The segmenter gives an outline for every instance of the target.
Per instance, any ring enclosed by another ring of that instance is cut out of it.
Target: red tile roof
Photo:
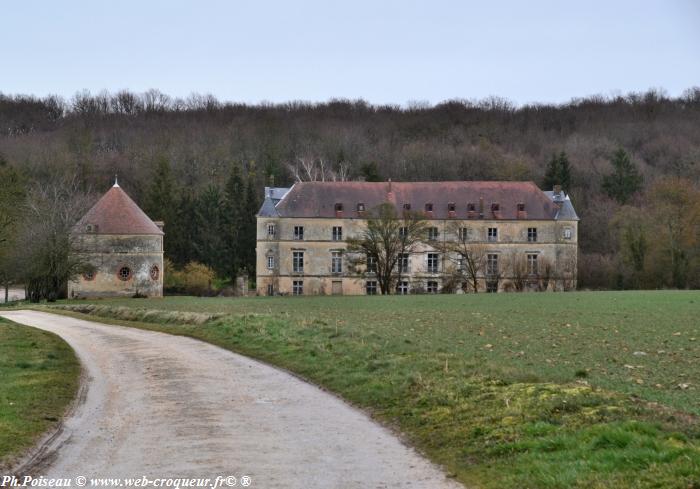
[[[74,227],[74,232],[79,234],[88,233],[87,226],[93,226],[92,233],[101,234],[152,235],[160,235],[165,234],[116,183],[85,215]]]
[[[392,202],[400,213],[405,204],[410,204],[411,211],[425,211],[425,204],[432,204],[434,211],[425,213],[427,219],[459,219],[478,218],[482,199],[484,219],[534,219],[554,219],[558,209],[551,199],[532,182],[472,181],[449,181],[443,182],[308,182],[296,183],[276,207],[281,217],[336,217],[336,203],[343,205],[342,217],[358,217],[357,204],[362,202],[368,211],[385,202]],[[468,204],[474,204],[476,212],[469,216],[467,210]],[[451,202],[455,204],[455,212],[450,214],[448,206]],[[518,213],[518,204],[524,204],[524,212]],[[494,214],[492,204],[499,204],[498,209]]]

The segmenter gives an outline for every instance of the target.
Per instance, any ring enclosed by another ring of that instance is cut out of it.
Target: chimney
[[[559,203],[563,202],[564,198],[561,185],[554,185],[553,190],[553,200],[555,203]]]
[[[265,190],[265,197],[272,197],[272,187],[267,187],[266,185]]]
[[[484,218],[484,201],[483,197],[480,197],[479,202],[479,218],[482,219]]]

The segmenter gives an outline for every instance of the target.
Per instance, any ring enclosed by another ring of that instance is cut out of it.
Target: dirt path
[[[30,311],[10,311],[0,314],[13,321],[51,331],[62,337],[74,348],[83,365],[87,380],[87,395],[65,422],[65,429],[47,446],[48,456],[41,475],[71,477],[182,477],[251,476],[253,488],[456,488],[463,487],[446,478],[442,472],[362,413],[331,395],[288,374],[258,362],[193,339]]]

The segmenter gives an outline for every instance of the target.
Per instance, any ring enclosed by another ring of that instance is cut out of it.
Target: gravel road
[[[152,478],[237,476],[250,476],[252,488],[458,488],[462,487],[380,425],[337,398],[282,371],[250,359],[193,339],[32,311],[7,311],[0,314],[15,322],[54,332],[67,341],[75,350],[84,368],[84,387],[80,401],[65,421],[62,430],[45,444],[37,471],[48,477],[147,477]]]

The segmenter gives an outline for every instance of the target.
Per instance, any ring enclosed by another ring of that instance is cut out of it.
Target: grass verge
[[[226,314],[201,324],[174,324],[178,319],[157,313],[147,316],[156,322],[118,323],[197,338],[286,368],[338,394],[404,434],[409,441],[469,486],[492,488],[700,487],[700,435],[693,381],[697,366],[696,329],[698,293],[632,293],[628,294],[540,294],[470,297],[249,299],[201,299],[181,298],[147,301],[100,302],[93,314],[118,317],[125,312],[112,307]],[[663,376],[666,389],[648,386]],[[686,382],[686,389],[675,387],[676,378]],[[638,371],[630,380],[629,366]]]
[[[47,431],[56,426],[75,396],[79,385],[80,365],[72,349],[62,340],[54,334],[25,326],[21,326],[0,318],[0,469],[7,469]]]

